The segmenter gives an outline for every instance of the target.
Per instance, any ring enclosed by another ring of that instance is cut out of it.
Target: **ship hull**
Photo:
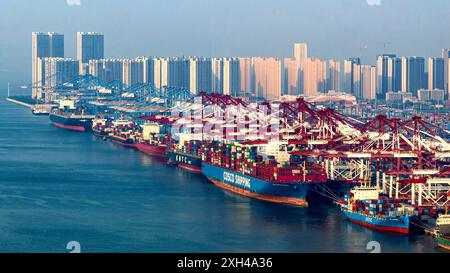
[[[52,125],[56,126],[56,127],[68,130],[82,132],[87,132],[92,130],[92,119],[86,118],[73,118],[55,114],[50,114],[49,117]]]
[[[435,239],[439,247],[440,247],[448,251],[450,251],[450,238],[446,237],[442,237],[441,235],[437,235]]]
[[[157,157],[161,157],[165,158],[166,156],[166,146],[150,145],[152,144],[142,143],[136,143],[135,146],[138,150],[148,155]]]
[[[201,173],[202,171],[202,162],[201,158],[196,156],[177,152],[171,151],[168,154],[168,161],[172,164],[176,165],[181,168],[193,173]]]
[[[108,132],[97,130],[93,129],[92,131],[95,136],[102,138],[107,138],[109,134],[108,133]]]
[[[135,148],[136,146],[135,141],[131,139],[127,139],[117,136],[114,135],[110,137],[112,143],[122,146],[131,148]]]
[[[209,164],[203,162],[202,167],[202,172],[213,184],[223,189],[248,197],[265,201],[280,203],[298,206],[307,206],[306,196],[308,191],[308,186],[303,183],[274,183],[270,182],[223,168]]]
[[[409,217],[403,216],[404,217],[382,219],[368,215],[363,215],[358,213],[347,211],[343,211],[346,216],[350,221],[354,223],[374,230],[388,232],[403,234],[409,234]]]

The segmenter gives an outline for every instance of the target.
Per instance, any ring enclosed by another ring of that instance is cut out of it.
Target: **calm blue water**
[[[80,241],[82,252],[366,252],[367,242],[374,240],[380,242],[382,252],[438,252],[432,239],[425,236],[414,238],[379,233],[347,222],[339,211],[333,207],[297,208],[248,199],[224,191],[207,182],[202,176],[189,174],[179,169],[167,167],[164,163],[148,157],[136,151],[102,141],[89,134],[70,132],[50,126],[47,117],[34,117],[27,108],[6,102],[3,97],[0,102],[0,252],[66,252],[67,241]]]

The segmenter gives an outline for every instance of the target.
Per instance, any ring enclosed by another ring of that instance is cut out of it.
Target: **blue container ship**
[[[300,182],[288,183],[279,183],[266,181],[266,180],[243,174],[232,170],[206,163],[202,163],[202,172],[212,183],[221,188],[249,197],[266,201],[302,206],[307,206],[306,196],[308,191],[308,185]]]
[[[405,206],[400,200],[387,198],[379,195],[379,190],[375,187],[372,188],[366,187],[364,188],[356,188],[350,191],[350,194],[344,196],[341,205],[341,209],[348,219],[349,221],[374,230],[404,234],[410,234],[410,224],[411,220],[414,215],[414,207]]]
[[[221,188],[249,197],[262,200],[299,206],[308,206],[307,197],[308,189],[316,183],[327,183],[327,177],[324,168],[317,163],[297,162],[292,161],[291,155],[287,150],[287,145],[283,142],[268,142],[256,143],[250,142],[246,143],[238,143],[226,144],[220,143],[215,147],[211,147],[202,153],[202,172],[212,183]]]

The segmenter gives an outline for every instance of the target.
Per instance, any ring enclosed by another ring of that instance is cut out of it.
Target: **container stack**
[[[366,215],[375,216],[398,216],[402,210],[403,206],[401,200],[395,199],[381,199],[377,200],[359,200],[353,203],[352,210],[362,213]]]

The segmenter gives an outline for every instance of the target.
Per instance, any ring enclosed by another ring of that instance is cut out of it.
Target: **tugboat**
[[[39,104],[37,104],[32,107],[31,111],[33,115],[40,116],[49,115],[50,113],[50,108],[46,109],[46,108]]]
[[[88,115],[84,113],[84,110],[81,110],[75,107],[75,102],[70,100],[64,100],[59,102],[59,108],[53,108],[49,116],[52,125],[64,129],[73,131],[84,132],[88,132],[92,130],[92,120],[96,117],[93,115]]]
[[[446,214],[448,213],[448,207],[446,207],[446,211],[445,214],[439,216],[436,222],[436,227],[437,227],[436,231],[436,235],[435,239],[439,247],[440,247],[448,251],[450,251],[450,215]]]
[[[390,232],[402,234],[409,234],[410,230],[410,219],[414,214],[414,209],[413,207],[402,204],[401,200],[395,199],[391,199],[385,196],[381,196],[379,188],[373,187],[357,187],[350,191],[350,194],[345,195],[341,203],[341,210],[347,217],[349,221],[374,230]]]

